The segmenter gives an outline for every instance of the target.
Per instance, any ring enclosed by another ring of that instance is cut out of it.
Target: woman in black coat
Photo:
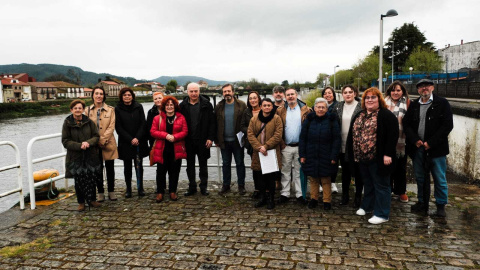
[[[148,137],[149,149],[151,149],[154,143],[155,139],[151,136],[150,131],[150,130],[152,126],[153,120],[155,116],[159,115],[161,108],[161,104],[163,97],[163,93],[161,92],[154,92],[153,95],[154,106],[147,112],[146,129],[146,134]]]
[[[323,194],[324,210],[331,210],[331,176],[334,171],[333,165],[337,165],[338,156],[341,144],[340,130],[338,122],[335,114],[331,114],[327,112],[328,108],[327,100],[323,98],[316,98],[314,108],[315,112],[309,114],[303,124],[300,136],[299,147],[299,155],[304,174],[308,176],[308,180],[310,181],[311,199],[308,206],[310,208],[314,208],[318,205],[319,192],[318,194],[320,182],[323,187]]]
[[[146,196],[143,187],[143,168],[142,164],[143,158],[149,154],[147,142],[147,137],[145,133],[146,127],[145,114],[142,105],[135,101],[135,93],[129,88],[122,88],[119,94],[119,98],[120,100],[115,108],[116,119],[116,123],[115,127],[118,135],[119,141],[118,145],[119,159],[123,160],[124,164],[124,171],[126,186],[127,189],[125,195],[126,198],[132,198],[132,192],[131,183],[132,177],[132,159],[134,163],[137,179],[137,188],[139,196]]]

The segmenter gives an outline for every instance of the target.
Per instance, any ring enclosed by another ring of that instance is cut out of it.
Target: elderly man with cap
[[[453,117],[450,105],[446,99],[433,94],[434,88],[434,84],[432,80],[426,79],[421,79],[416,85],[420,97],[412,102],[403,120],[403,123],[407,141],[407,151],[412,159],[417,185],[418,202],[411,207],[412,212],[424,212],[428,211],[428,202],[424,198],[429,198],[424,195],[424,190],[430,183],[429,175],[427,170],[430,170],[434,180],[434,194],[437,208],[436,215],[442,217],[446,217],[445,206],[448,202],[448,189],[446,177],[446,157],[449,153],[448,135],[453,128]]]

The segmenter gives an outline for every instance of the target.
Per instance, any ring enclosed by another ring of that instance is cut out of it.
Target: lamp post
[[[386,17],[390,17],[397,16],[398,14],[396,10],[392,9],[387,11],[386,15],[381,14],[380,23],[380,35],[379,54],[379,88],[380,92],[384,92],[382,90],[382,80],[383,82],[382,74],[383,54],[383,18]]]
[[[410,72],[410,83],[414,82],[412,80],[412,73],[413,67],[411,67],[409,68]]]
[[[388,79],[388,72],[385,72],[385,76],[384,89],[386,89],[386,83]]]
[[[392,40],[392,84],[394,80],[394,40]]]
[[[336,90],[336,67],[339,67],[339,65],[335,65],[337,66],[334,66],[334,90]]]

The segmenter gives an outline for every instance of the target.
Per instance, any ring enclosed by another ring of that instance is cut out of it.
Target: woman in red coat
[[[170,199],[175,202],[178,198],[176,193],[177,189],[179,176],[182,160],[187,158],[185,146],[185,138],[188,132],[187,124],[183,115],[179,112],[180,110],[177,99],[170,96],[165,96],[162,101],[160,114],[154,118],[150,132],[155,141],[153,148],[154,149],[153,162],[157,164],[157,173],[156,177],[157,189],[156,203],[160,203],[163,199],[163,195],[166,187],[166,174],[169,173],[169,185]]]

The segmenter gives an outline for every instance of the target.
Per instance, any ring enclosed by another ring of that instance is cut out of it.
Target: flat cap
[[[418,88],[421,84],[425,84],[434,85],[434,82],[432,80],[428,79],[422,79],[416,83],[416,87]]]

